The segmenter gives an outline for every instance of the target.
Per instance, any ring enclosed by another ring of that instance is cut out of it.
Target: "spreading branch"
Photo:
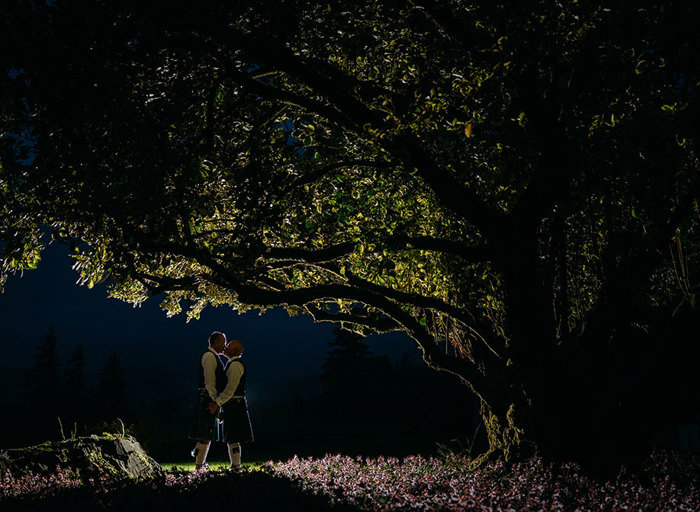
[[[296,248],[271,248],[267,250],[263,257],[279,260],[288,261],[297,261],[307,263],[317,263],[329,261],[351,254],[357,246],[358,242],[345,242],[323,249],[311,250]]]
[[[361,131],[367,123],[377,128],[383,127],[385,123],[384,118],[385,114],[367,107],[364,103],[345,90],[343,86],[344,81],[323,75],[320,70],[303,60],[285,45],[269,34],[261,37],[232,29],[236,41],[241,49],[255,62],[262,62],[270,66],[283,71],[288,75],[311,87],[314,91],[324,97],[342,113],[345,119],[343,125],[356,131]]]
[[[327,311],[312,305],[308,304],[303,307],[313,318],[317,322],[349,323],[366,327],[378,333],[382,333],[398,331],[402,330],[401,326],[389,318],[378,314],[371,314],[361,308],[353,308],[349,313],[341,312],[333,312]]]
[[[406,168],[411,169],[416,169],[417,173],[435,194],[440,204],[447,209],[480,229],[488,240],[496,239],[503,234],[504,214],[486,204],[482,198],[473,190],[453,177],[450,171],[439,166],[434,157],[430,155],[419,139],[414,135],[406,133],[398,136],[386,144],[387,149],[391,152],[400,156]]]
[[[312,99],[266,84],[259,80],[253,79],[249,74],[233,69],[227,69],[226,72],[230,78],[243,85],[246,91],[265,98],[275,100],[304,109],[308,111],[317,113],[342,126],[348,124],[349,120],[344,116],[342,112],[326,103]]]
[[[337,162],[320,167],[309,173],[299,177],[287,187],[283,188],[279,195],[283,197],[292,190],[297,188],[306,184],[312,183],[339,169],[355,167],[367,167],[380,169],[384,169],[389,167],[391,163],[384,161],[361,159],[341,162]]]
[[[458,256],[475,263],[487,261],[491,258],[491,252],[488,246],[484,244],[474,246],[451,240],[425,236],[418,237],[402,236],[383,238],[378,236],[372,243],[379,247],[383,246],[392,250],[422,250],[449,253]],[[262,257],[274,260],[293,261],[305,263],[317,263],[329,261],[352,254],[361,242],[344,242],[327,248],[314,250],[299,248],[269,248]]]
[[[501,345],[498,351],[492,347],[495,342],[488,343],[484,333],[489,332],[489,326],[482,321],[477,320],[468,310],[456,307],[440,299],[417,294],[404,292],[372,283],[346,272],[349,284],[387,297],[400,303],[407,304],[444,313],[462,324],[464,328],[485,346],[495,358],[502,359],[505,347]]]

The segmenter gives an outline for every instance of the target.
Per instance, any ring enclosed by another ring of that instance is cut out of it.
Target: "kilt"
[[[254,438],[247,405],[246,399],[244,398],[232,398],[223,405],[221,416],[223,427],[220,431],[219,439],[227,443],[249,443],[254,441]]]
[[[202,440],[220,440],[217,436],[219,431],[218,425],[219,421],[216,416],[211,414],[208,409],[211,399],[205,388],[199,388],[197,401],[193,410],[190,432],[188,437],[192,439]]]

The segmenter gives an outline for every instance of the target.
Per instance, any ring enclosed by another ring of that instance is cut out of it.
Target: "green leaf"
[[[473,126],[471,122],[470,122],[466,124],[464,130],[465,135],[467,138],[471,138],[473,133]]]
[[[642,59],[636,64],[635,69],[635,74],[639,75],[640,74],[644,71],[646,60]]]

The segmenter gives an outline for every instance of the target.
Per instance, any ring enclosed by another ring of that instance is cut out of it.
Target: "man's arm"
[[[243,365],[237,361],[229,365],[226,373],[227,375],[227,385],[220,395],[214,400],[218,406],[222,406],[226,402],[233,396],[243,374]]]
[[[218,394],[216,389],[216,385],[215,381],[216,377],[215,373],[217,365],[216,357],[212,352],[208,351],[202,355],[201,363],[204,371],[204,379],[205,387],[211,399],[215,400]]]

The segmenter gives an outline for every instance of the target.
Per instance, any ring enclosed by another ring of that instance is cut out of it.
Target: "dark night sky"
[[[26,272],[23,277],[11,276],[0,299],[0,368],[25,368],[30,366],[35,349],[50,326],[54,325],[59,354],[64,361],[78,342],[82,342],[85,348],[89,373],[97,374],[109,354],[116,350],[127,372],[127,380],[132,390],[150,388],[155,394],[163,392],[168,399],[168,388],[179,395],[196,377],[196,367],[199,356],[206,347],[206,340],[212,330],[223,330],[228,337],[241,339],[246,347],[244,358],[251,371],[249,393],[250,399],[286,400],[300,391],[304,394],[314,391],[333,328],[329,323],[316,324],[307,316],[290,317],[279,307],[260,316],[256,310],[241,315],[225,307],[204,309],[200,320],[187,321],[184,313],[170,318],[160,309],[158,297],[150,299],[139,308],[107,297],[105,285],[97,285],[91,290],[74,284],[78,275],[71,269],[72,261],[65,246],[52,244],[44,252],[38,269]],[[388,355],[393,358],[404,352],[417,353],[416,345],[403,334],[370,336],[369,345],[375,355]],[[0,383],[3,387],[10,385],[2,379]]]

